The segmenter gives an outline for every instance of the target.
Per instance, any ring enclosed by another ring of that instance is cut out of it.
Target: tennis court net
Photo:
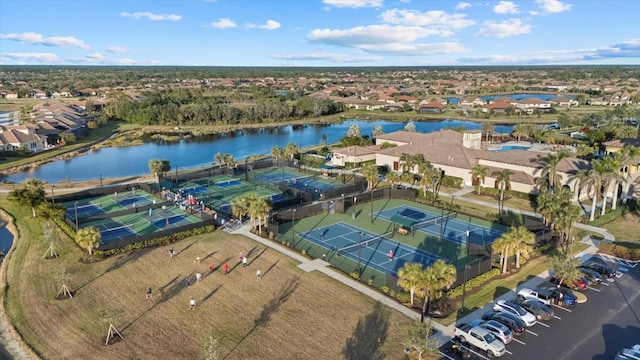
[[[356,244],[346,246],[338,249],[337,253],[342,253],[356,251],[362,247],[374,247],[384,240],[388,240],[388,236],[393,236],[393,231],[388,232],[368,239],[364,239]]]
[[[451,218],[455,218],[458,214],[455,212],[451,212],[447,214],[446,215],[425,221],[420,223],[414,224],[414,229],[423,229],[434,225],[438,225],[446,221]]]
[[[311,180],[317,177],[317,175],[311,175],[309,176],[304,176],[292,178],[289,178],[285,180],[285,183],[289,185],[292,184],[294,184],[298,182],[302,182],[303,183],[307,181],[307,180]]]

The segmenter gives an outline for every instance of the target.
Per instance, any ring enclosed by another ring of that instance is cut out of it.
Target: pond
[[[322,144],[324,134],[328,144],[337,142],[346,135],[351,125],[359,125],[362,135],[371,135],[376,126],[381,125],[385,134],[404,129],[405,123],[380,120],[373,121],[349,120],[338,124],[312,125],[295,125],[247,130],[240,130],[218,135],[186,140],[175,143],[152,142],[133,147],[105,148],[91,151],[71,159],[52,162],[28,171],[12,174],[2,179],[20,183],[28,178],[38,178],[49,183],[55,183],[66,180],[79,181],[115,177],[135,176],[150,173],[148,163],[150,159],[161,159],[170,161],[173,170],[206,166],[212,164],[215,153],[228,153],[233,155],[236,161],[252,155],[268,155],[274,146],[283,147],[292,142],[302,148]],[[434,121],[415,122],[417,132],[431,132],[446,128],[481,129],[482,123],[460,120],[440,120]],[[514,127],[505,125],[497,125],[494,130],[498,133],[510,133]]]

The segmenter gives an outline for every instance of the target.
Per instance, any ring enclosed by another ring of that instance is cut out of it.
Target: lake
[[[215,153],[231,153],[237,161],[252,155],[269,154],[274,146],[283,147],[292,142],[302,148],[321,144],[323,134],[327,135],[327,143],[335,143],[345,136],[350,126],[355,124],[360,127],[362,135],[371,135],[375,127],[381,125],[385,134],[404,129],[405,123],[380,120],[374,121],[348,120],[339,124],[287,126],[233,132],[207,137],[185,140],[175,143],[150,142],[140,146],[128,147],[105,148],[91,151],[71,159],[52,162],[31,170],[10,175],[2,179],[17,182],[21,182],[28,178],[38,178],[49,183],[56,183],[64,180],[79,181],[113,177],[133,176],[150,173],[148,163],[150,159],[158,159],[169,160],[173,170],[206,166],[212,164]],[[415,122],[417,131],[426,133],[448,128],[481,129],[482,123],[458,120],[433,121]],[[495,125],[496,133],[510,133],[514,127],[505,125]]]

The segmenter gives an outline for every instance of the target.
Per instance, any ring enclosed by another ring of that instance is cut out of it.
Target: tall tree
[[[93,250],[99,247],[101,239],[101,233],[96,227],[90,226],[91,227],[82,228],[77,231],[75,240],[78,245],[88,251],[90,257],[93,255]]]
[[[416,132],[416,127],[415,122],[411,121],[408,121],[404,128],[404,131],[411,132]]]
[[[529,257],[533,249],[533,245],[535,244],[535,235],[531,232],[524,226],[515,226],[510,228],[508,232],[507,232],[512,239],[510,242],[516,257],[516,268],[520,268],[520,259],[523,258],[525,259]]]
[[[44,188],[44,182],[39,179],[31,178],[23,182],[21,188],[8,192],[7,199],[19,206],[31,207],[33,218],[37,217],[36,208],[45,202],[46,192]]]
[[[380,125],[376,125],[373,131],[372,132],[372,136],[375,138],[383,134],[384,134],[383,127]]]
[[[503,233],[503,235],[496,239],[494,241],[491,245],[491,248],[494,253],[500,253],[500,262],[502,269],[503,274],[507,272],[508,258],[510,254],[510,250],[512,249],[512,245],[513,237],[507,233]]]
[[[479,164],[476,164],[470,171],[472,176],[473,182],[477,182],[477,190],[478,196],[480,193],[481,185],[484,185],[487,173],[487,171],[490,169]]]
[[[161,175],[162,175],[171,170],[171,166],[169,161],[165,160],[151,159],[148,164],[150,170],[153,175],[156,179],[156,182],[159,183]]]
[[[414,305],[414,299],[416,291],[422,286],[422,277],[423,267],[421,263],[410,262],[406,262],[403,267],[398,270],[398,276],[397,285],[406,291],[409,291],[410,295],[410,301],[412,308]]]
[[[288,143],[285,149],[285,156],[289,157],[290,161],[293,161],[296,154],[297,154],[300,152],[300,148],[294,143]]]
[[[548,190],[552,191],[561,183],[562,177],[557,173],[557,168],[563,159],[567,158],[571,155],[567,150],[562,149],[556,153],[550,153],[543,157],[538,158],[538,163],[543,166],[540,171],[541,177],[546,178],[549,188]]]
[[[420,360],[433,360],[442,359],[437,342],[432,336],[433,332],[431,321],[423,322],[413,320],[409,322],[406,328],[406,333],[404,338],[405,345],[409,352],[409,359]]]
[[[443,293],[443,291],[449,288],[456,280],[456,269],[452,264],[446,263],[443,259],[438,259],[424,270],[422,282],[422,286],[418,295],[424,297],[423,312],[422,310],[423,315],[427,315],[429,308],[429,304],[431,300],[441,300]]]
[[[360,171],[362,175],[363,175],[367,182],[367,190],[372,192],[374,184],[377,179],[378,175],[378,171],[377,167],[375,163],[368,163],[363,166],[362,167]]]
[[[560,284],[566,283],[570,284],[574,282],[582,276],[580,271],[578,268],[583,262],[578,258],[569,258],[566,254],[560,253],[547,259],[549,266],[553,271],[555,276],[557,276],[560,280]]]
[[[360,127],[356,124],[351,124],[347,132],[347,136],[350,137],[360,137],[361,135],[361,131]]]
[[[622,179],[618,172],[619,171],[618,164],[614,157],[609,156],[602,159],[600,163],[602,165],[601,172],[603,181],[602,185],[603,189],[603,198],[601,210],[601,216],[605,216],[608,196],[608,191],[611,184],[617,181],[621,181]]]
[[[592,163],[592,168],[588,170],[580,170],[577,172],[577,176],[579,183],[579,187],[582,189],[586,189],[588,193],[590,193],[592,197],[592,204],[590,214],[590,221],[594,221],[597,201],[600,194],[601,189],[603,180],[602,176],[598,170],[600,167],[600,160],[593,160]]]
[[[500,192],[499,201],[499,212],[501,218],[502,216],[504,205],[504,195],[506,190],[510,188],[510,177],[515,173],[509,169],[505,169],[501,171],[496,171],[492,173],[492,176],[495,177],[499,187]]]
[[[276,161],[276,167],[277,165],[279,160],[284,158],[286,157],[285,153],[285,149],[277,146],[273,146],[271,150],[271,155]]]
[[[243,221],[243,217],[249,214],[249,209],[250,205],[249,200],[246,195],[241,195],[234,198],[231,202],[231,209],[232,215],[238,217],[241,223]]]
[[[493,136],[495,132],[495,127],[493,122],[487,121],[482,123],[482,132],[485,136],[485,142],[489,142],[489,136]]]

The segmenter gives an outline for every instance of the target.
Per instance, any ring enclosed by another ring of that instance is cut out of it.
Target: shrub
[[[387,286],[385,285],[381,287],[381,291],[385,294],[388,294],[390,290],[391,289]]]
[[[606,254],[622,258],[628,260],[640,260],[640,247],[638,244],[623,242],[618,242],[612,243],[604,241],[599,242],[599,250]]]
[[[358,271],[354,271],[350,273],[350,276],[355,279],[358,280],[359,280],[360,276],[359,277],[359,273]]]
[[[396,299],[401,303],[409,303],[410,301],[410,293],[404,292],[400,292],[395,295]]]
[[[500,276],[501,270],[496,268],[492,268],[492,269],[486,272],[468,280],[466,284],[466,291],[469,291],[475,288],[479,287],[483,285],[487,282],[495,277]],[[462,295],[463,286],[462,284],[448,291],[448,295],[452,298]]]

